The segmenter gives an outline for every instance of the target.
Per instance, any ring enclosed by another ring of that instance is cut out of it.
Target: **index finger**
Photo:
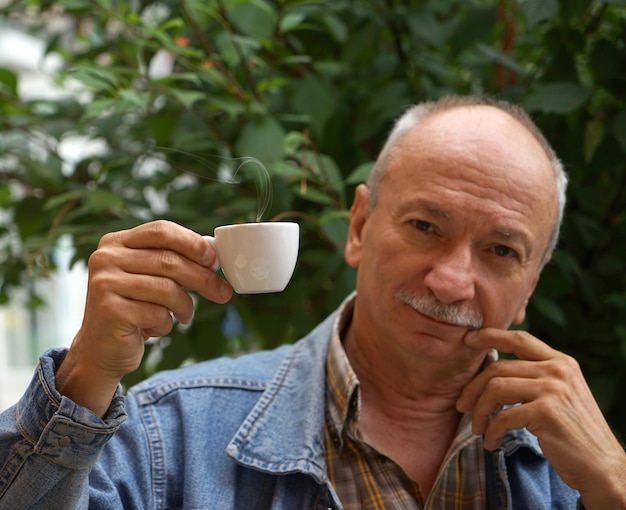
[[[108,234],[102,238],[101,245],[111,243],[120,244],[125,247],[133,249],[164,249],[176,252],[188,259],[205,267],[211,267],[215,260],[216,255],[211,245],[198,234],[187,228],[166,220],[159,220],[141,225],[129,230]]]
[[[553,358],[558,352],[526,331],[520,330],[504,330],[493,328],[485,328],[485,329],[470,331],[465,335],[464,340],[465,344],[470,348],[479,350],[493,348],[501,352],[515,355],[518,359],[530,361],[540,361]]]

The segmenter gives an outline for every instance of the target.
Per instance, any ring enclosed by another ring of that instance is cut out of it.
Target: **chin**
[[[448,359],[459,358],[467,358],[470,350],[462,340],[467,330],[458,327],[459,331],[452,333],[441,334],[441,333],[429,331],[417,331],[410,334],[408,339],[409,349],[422,356],[434,356],[438,358]]]

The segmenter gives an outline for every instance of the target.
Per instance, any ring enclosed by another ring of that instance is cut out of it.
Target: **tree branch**
[[[210,56],[215,56],[213,59],[213,63],[226,79],[233,89],[233,91],[238,98],[242,100],[246,98],[246,93],[234,76],[222,61],[214,55],[216,54],[212,45],[199,24],[193,15],[187,4],[186,0],[177,0],[185,16],[193,28],[196,35],[205,52]]]

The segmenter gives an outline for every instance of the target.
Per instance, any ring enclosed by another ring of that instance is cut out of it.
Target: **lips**
[[[414,313],[418,314],[422,318],[423,318],[432,323],[445,327],[458,329],[459,328],[468,329],[468,326],[464,325],[461,325],[442,320],[427,314],[415,309],[407,304],[408,307],[412,309]]]

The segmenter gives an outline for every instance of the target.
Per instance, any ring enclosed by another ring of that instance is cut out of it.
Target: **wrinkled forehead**
[[[409,158],[419,158],[423,153],[431,157],[433,150],[438,151],[440,156],[446,156],[452,159],[464,160],[480,168],[481,162],[487,162],[502,170],[502,175],[512,179],[518,179],[522,181],[547,183],[556,188],[556,179],[550,158],[542,146],[532,133],[516,119],[499,108],[485,105],[473,105],[454,108],[431,114],[405,133],[398,141],[391,155],[391,161],[396,163]]]

